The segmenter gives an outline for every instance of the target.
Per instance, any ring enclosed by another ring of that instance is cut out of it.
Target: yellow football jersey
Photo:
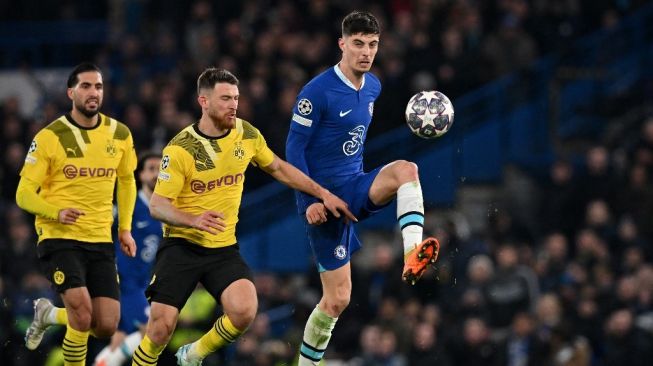
[[[85,212],[74,225],[63,225],[57,221],[37,216],[35,222],[39,242],[48,238],[71,239],[86,242],[112,242],[111,228],[113,221],[112,209],[113,193],[117,177],[133,174],[137,161],[131,134],[127,126],[100,113],[98,123],[95,127],[87,128],[80,126],[67,114],[59,118],[38,132],[30,146],[20,175],[39,184],[41,188],[39,194],[44,200],[61,208],[76,208]]]
[[[228,246],[236,243],[235,231],[245,178],[245,171],[250,163],[263,167],[272,163],[274,156],[260,132],[247,121],[237,119],[235,128],[231,130],[224,136],[217,138],[211,138],[201,133],[196,123],[187,127],[174,137],[164,149],[158,179],[154,192],[159,195],[171,199],[174,206],[183,211],[198,215],[208,210],[222,212],[225,217],[226,230],[215,235],[196,229],[164,224],[164,237],[180,237],[202,246],[211,248]]]

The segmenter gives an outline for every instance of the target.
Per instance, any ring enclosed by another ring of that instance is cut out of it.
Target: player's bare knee
[[[231,309],[226,313],[232,323],[235,327],[241,330],[248,328],[250,324],[254,321],[256,315],[257,309],[257,305],[255,301],[251,303],[243,304],[236,309]]]
[[[398,181],[402,184],[408,182],[415,181],[419,179],[418,174],[418,168],[417,164],[409,161],[403,160],[396,161],[397,167],[395,171],[397,176]]]
[[[388,182],[392,188],[396,190],[402,185],[408,182],[411,182],[419,180],[418,171],[418,166],[414,163],[409,161],[403,160],[397,160],[388,166],[388,173],[390,174]]]
[[[346,309],[350,302],[350,292],[343,291],[339,291],[334,294],[336,295],[326,299],[325,304],[327,308],[325,310],[329,315],[334,316],[338,316]]]
[[[232,323],[237,329],[242,330],[247,329],[251,324],[254,320],[256,314],[255,310],[254,312],[241,313],[237,315],[234,316],[232,320],[231,316],[230,319]]]
[[[150,338],[155,344],[160,345],[167,344],[175,328],[176,322],[172,321],[168,321],[162,317],[150,322],[148,326],[147,333]]]
[[[92,316],[90,312],[84,309],[74,309],[68,312],[69,316],[68,315],[69,323],[73,328],[78,330],[85,331],[91,329],[92,323]]]

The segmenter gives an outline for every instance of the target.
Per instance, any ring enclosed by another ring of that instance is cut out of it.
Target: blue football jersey
[[[286,147],[286,156],[287,160],[326,188],[335,187],[355,175],[363,172],[363,158],[364,144],[373,114],[374,103],[381,91],[380,81],[371,73],[365,73],[361,87],[358,91],[336,65],[320,74],[306,84],[299,94],[294,107]],[[314,197],[298,192],[297,196],[299,213],[304,212],[307,206],[316,201]]]
[[[120,277],[120,281],[121,291],[137,290],[144,289],[148,285],[150,280],[151,270],[162,235],[162,227],[161,223],[150,216],[148,198],[139,190],[135,205],[132,222],[132,235],[136,243],[137,249],[135,257],[130,257],[124,254],[120,248],[117,236],[115,237],[117,266]]]

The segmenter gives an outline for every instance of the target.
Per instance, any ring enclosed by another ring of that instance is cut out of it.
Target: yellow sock
[[[66,331],[62,346],[64,359],[64,366],[83,366],[86,364],[87,344],[89,333],[89,331],[79,331],[74,329],[69,325],[67,325]]]
[[[157,345],[151,341],[149,337],[145,335],[140,344],[134,352],[132,360],[132,366],[152,366],[156,365],[158,360],[159,356],[162,352],[166,346],[166,344],[161,345]]]
[[[211,353],[224,346],[235,341],[238,337],[244,333],[244,330],[237,329],[226,315],[219,317],[212,328],[196,342],[194,343],[194,347],[191,347],[191,352],[202,360]]]
[[[67,313],[65,308],[55,308],[55,312],[54,315],[56,324],[60,324],[63,325],[68,324],[68,320]]]

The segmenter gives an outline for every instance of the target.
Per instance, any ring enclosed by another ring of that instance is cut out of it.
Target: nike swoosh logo
[[[340,118],[341,117],[343,117],[350,113],[353,110],[351,109],[345,112],[341,111],[339,113]]]
[[[147,221],[137,221],[135,226],[137,227],[135,228],[141,229],[146,227],[149,226],[149,222]]]

